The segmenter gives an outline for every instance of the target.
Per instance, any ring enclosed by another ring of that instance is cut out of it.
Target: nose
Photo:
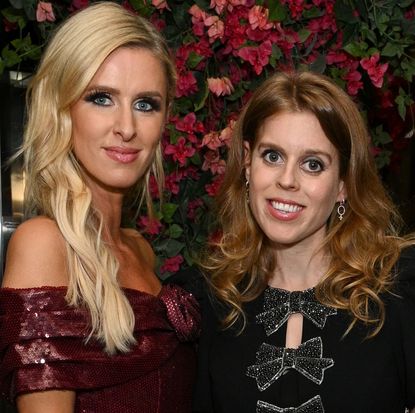
[[[128,106],[120,106],[117,111],[117,114],[115,120],[114,129],[114,133],[119,136],[120,136],[123,141],[127,142],[133,139],[136,135],[136,121],[134,112],[132,108]]]
[[[276,183],[280,188],[287,190],[294,191],[298,189],[299,185],[296,167],[295,163],[285,163],[279,168]]]

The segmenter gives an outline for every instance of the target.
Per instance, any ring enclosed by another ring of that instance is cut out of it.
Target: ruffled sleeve
[[[98,389],[121,384],[141,377],[159,368],[174,354],[181,341],[190,341],[197,336],[199,329],[198,309],[193,297],[178,287],[163,287],[158,297],[134,290],[125,289],[125,293],[130,302],[136,318],[134,332],[137,342],[128,353],[109,356],[103,352],[103,345],[92,339],[86,343],[89,331],[88,322],[89,318],[86,311],[69,307],[65,299],[66,288],[44,288],[28,289],[0,289],[0,394],[11,401],[19,394],[41,390],[56,389],[79,390]]]
[[[415,247],[410,247],[403,251],[397,266],[397,291],[398,297],[394,301],[398,303],[402,337],[402,350],[405,362],[402,368],[402,374],[406,389],[406,404],[409,409],[415,408]]]

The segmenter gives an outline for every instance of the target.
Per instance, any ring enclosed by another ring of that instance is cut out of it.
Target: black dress
[[[400,297],[389,294],[383,299],[386,305],[386,320],[381,332],[372,339],[367,339],[368,328],[361,324],[357,325],[343,338],[350,321],[348,313],[323,306],[314,299],[314,289],[293,293],[269,287],[254,301],[245,306],[248,324],[241,335],[236,335],[237,329],[222,331],[218,322],[224,310],[211,298],[202,300],[203,329],[199,349],[199,367],[194,400],[193,413],[274,413],[404,413],[406,408],[415,408],[415,248],[410,248],[403,253],[398,264],[398,275],[394,290]],[[303,314],[303,342],[297,350],[285,349],[286,323],[290,309]]]

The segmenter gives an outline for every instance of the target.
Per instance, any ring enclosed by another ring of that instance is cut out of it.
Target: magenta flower
[[[371,80],[373,85],[378,88],[381,88],[383,84],[384,75],[388,68],[388,63],[378,65],[379,59],[380,57],[378,52],[370,57],[361,59],[360,64],[367,72]]]
[[[186,163],[186,159],[192,157],[195,153],[195,148],[186,145],[186,140],[182,135],[178,140],[176,145],[168,144],[163,152],[168,155],[172,155],[173,160],[179,162],[180,166],[184,166]]]
[[[198,88],[197,86],[197,82],[192,71],[187,71],[186,73],[180,74],[177,82],[176,93],[176,97],[188,96],[189,95],[193,93],[197,92]]]
[[[160,267],[160,271],[161,273],[170,272],[177,272],[180,268],[180,264],[183,263],[184,259],[181,255],[176,255],[178,256],[167,258],[164,262],[164,264]]]
[[[39,1],[36,12],[36,19],[38,22],[42,22],[47,21],[51,22],[55,21],[55,16],[53,11],[52,4],[48,2],[45,2]]]
[[[162,224],[156,219],[151,219],[147,216],[140,216],[138,223],[140,227],[144,229],[148,234],[153,235],[157,235],[159,234],[162,227]]]
[[[263,67],[267,65],[269,61],[269,57],[272,52],[272,45],[270,41],[266,41],[258,47],[252,47],[250,46],[240,49],[238,55],[243,59],[249,62],[253,67],[256,74],[258,75],[263,71]]]
[[[256,29],[267,30],[273,27],[273,23],[269,22],[268,19],[269,15],[269,11],[268,9],[258,5],[257,5],[250,9],[248,16],[248,19],[252,29],[254,30]]]

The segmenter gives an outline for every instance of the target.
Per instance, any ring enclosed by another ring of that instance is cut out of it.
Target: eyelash
[[[279,152],[273,149],[267,149],[263,151],[261,155],[264,160],[269,164],[274,165],[280,160],[281,156]],[[321,160],[314,158],[310,158],[312,159],[306,159],[306,160],[302,162],[301,166],[306,165],[310,166],[310,163],[314,163],[318,165],[319,169],[317,170],[313,170],[305,167],[305,171],[309,173],[316,174],[317,174],[325,170],[325,166],[323,162]],[[269,159],[270,154],[271,155],[275,155],[279,158],[273,161]]]
[[[134,104],[134,106],[138,111],[145,112],[150,112],[155,111],[157,112],[161,110],[161,105],[159,101],[153,98],[149,97],[139,98]],[[85,101],[93,103],[99,106],[109,106],[109,103],[98,103],[98,99],[107,99],[112,101],[111,94],[105,91],[92,91],[85,97]],[[146,104],[152,107],[148,109],[139,109],[138,105]]]

